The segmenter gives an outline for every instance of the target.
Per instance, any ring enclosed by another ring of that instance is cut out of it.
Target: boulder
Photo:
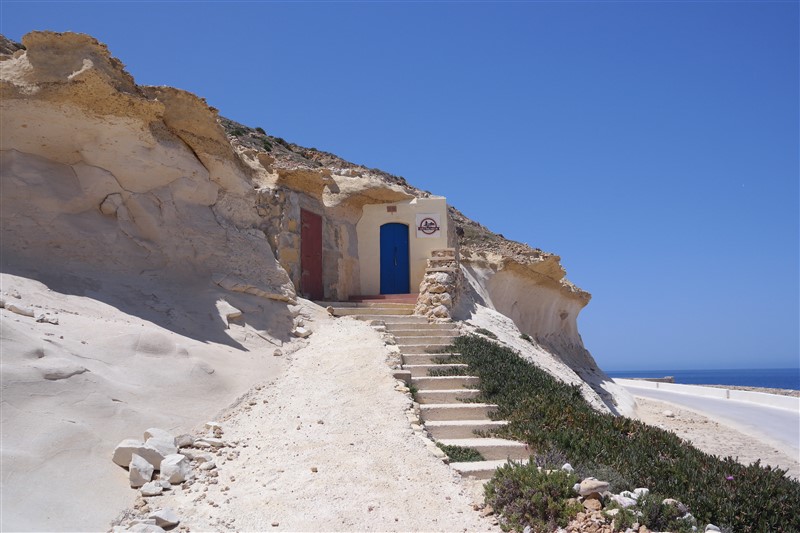
[[[148,428],[144,433],[144,438],[145,442],[151,438],[155,438],[166,441],[171,442],[175,447],[176,443],[176,438],[169,432],[165,430],[157,428]]]
[[[681,513],[688,513],[688,509],[686,505],[677,500],[670,498],[662,500],[662,504],[675,506]]]
[[[151,437],[144,444],[137,453],[138,453],[149,462],[156,467],[158,467],[166,456],[176,454],[178,450],[174,443],[174,438],[170,440],[155,437]]]
[[[707,532],[719,532],[721,531],[719,527],[713,524],[709,524],[705,527],[704,531]]]
[[[215,447],[224,447],[224,442],[222,439],[214,437],[202,437],[196,440],[196,445],[204,443],[210,446]]]
[[[650,492],[648,488],[635,488],[633,492],[636,496],[633,496],[637,499],[642,497],[646,497]]]
[[[154,470],[154,466],[144,458],[135,453],[134,453],[128,466],[129,470],[129,474],[130,486],[133,488],[138,488],[149,482],[152,478]]]
[[[620,507],[625,508],[629,508],[635,506],[637,502],[634,498],[621,495],[612,495],[611,500],[617,503]]]
[[[118,444],[113,453],[112,461],[119,466],[126,467],[130,464],[133,453],[139,453],[139,451],[143,446],[145,442],[135,439],[125,439]]]
[[[176,513],[170,508],[164,508],[151,513],[149,516],[155,520],[156,525],[163,527],[170,527],[178,525],[180,523],[180,519]]]
[[[140,490],[142,496],[154,496],[161,495],[164,489],[159,482],[155,481],[150,481],[142,486]]]
[[[597,498],[590,497],[583,501],[583,507],[590,511],[599,511],[602,509],[602,505],[601,501]]]
[[[175,438],[175,443],[178,448],[183,448],[192,446],[194,442],[194,437],[188,434],[181,434]]]
[[[607,491],[609,487],[609,483],[604,481],[600,481],[593,477],[589,477],[581,481],[579,491],[578,491],[581,496],[588,496],[593,493],[601,493]]]
[[[141,523],[129,527],[127,531],[131,532],[140,533],[165,533],[165,530],[161,527],[157,525],[149,524],[142,524]]]
[[[210,453],[196,450],[186,449],[179,452],[188,458],[188,459],[197,461],[199,463],[210,461],[212,461],[214,457]]]
[[[160,464],[160,468],[161,478],[167,480],[172,484],[176,484],[181,483],[186,480],[190,472],[190,463],[188,458],[181,454],[172,454],[165,457]]]

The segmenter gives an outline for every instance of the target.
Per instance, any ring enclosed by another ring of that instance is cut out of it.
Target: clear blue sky
[[[14,40],[33,29],[87,32],[104,41],[141,84],[168,85],[198,93],[226,116],[297,143],[330,151],[350,160],[404,176],[414,185],[444,196],[464,213],[506,236],[561,255],[571,279],[594,295],[579,322],[584,341],[604,369],[795,367],[799,366],[799,251],[798,2],[753,1],[428,3],[108,2],[3,2],[0,31]]]

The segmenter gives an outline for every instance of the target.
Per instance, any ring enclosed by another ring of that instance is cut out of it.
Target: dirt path
[[[761,441],[691,410],[669,403],[637,396],[636,401],[638,406],[635,417],[644,422],[673,432],[682,438],[691,442],[698,448],[706,452],[724,457],[732,456],[745,465],[760,459],[765,464],[788,470],[788,474],[797,479],[800,475],[800,463],[797,458],[792,458]],[[671,412],[674,416],[664,415],[665,410]]]
[[[385,360],[388,350],[368,325],[351,319],[316,316],[308,346],[294,353],[287,372],[273,383],[253,390],[221,419],[225,441],[239,443],[218,459],[217,482],[197,481],[186,491],[178,487],[162,496],[150,498],[149,508],[170,507],[182,518],[180,528],[188,527],[194,531],[224,530],[259,531],[484,531],[492,529],[491,519],[482,519],[472,506],[473,501],[458,475],[431,454],[410,428],[405,412],[411,401],[397,390]]]

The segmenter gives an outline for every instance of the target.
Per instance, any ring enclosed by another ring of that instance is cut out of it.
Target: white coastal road
[[[625,385],[624,386],[632,395],[672,403],[696,411],[753,437],[777,447],[793,458],[800,460],[800,412],[741,401],[707,397],[684,393]]]

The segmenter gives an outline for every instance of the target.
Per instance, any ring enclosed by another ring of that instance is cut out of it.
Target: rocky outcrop
[[[34,32],[23,37],[24,48],[3,56],[0,65],[2,132],[0,161],[3,183],[1,212],[3,263],[40,262],[57,258],[63,269],[72,263],[108,272],[137,274],[158,272],[158,276],[190,276],[214,281],[236,279],[225,288],[291,302],[296,294],[290,279],[276,261],[266,236],[258,227],[261,221],[255,209],[254,172],[239,159],[218,121],[216,111],[195,95],[171,88],[139,87],[103,44],[86,35]]]

